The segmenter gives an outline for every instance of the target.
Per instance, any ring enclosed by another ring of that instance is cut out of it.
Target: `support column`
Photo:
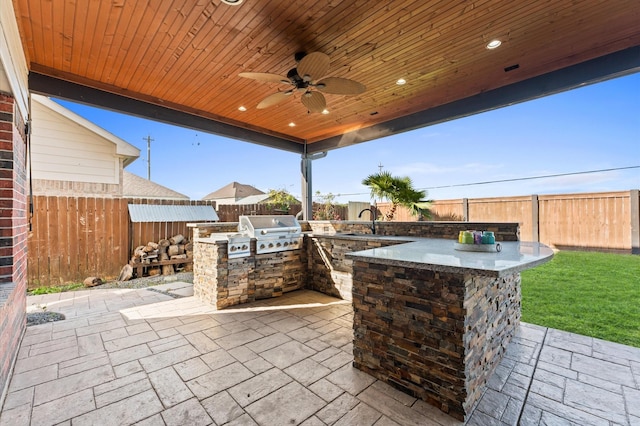
[[[326,157],[327,152],[311,154],[306,153],[302,155],[301,163],[302,193],[302,205],[303,219],[308,221],[312,219],[313,206],[312,177],[312,160],[318,159]],[[306,145],[305,150],[306,152]]]
[[[27,279],[26,275],[27,253],[27,202],[26,147],[25,122],[20,111],[16,106],[14,96],[0,92],[0,320],[0,405],[8,385],[9,375],[16,358],[20,341],[26,327],[26,301]]]
[[[535,242],[539,242],[540,238],[539,231],[539,200],[538,195],[531,195],[532,213],[532,239],[531,241]]]
[[[312,210],[312,165],[311,160],[305,155],[303,155],[301,161],[301,169],[302,207],[303,219],[308,221],[311,216]]]
[[[463,198],[462,200],[463,220],[463,221],[467,222],[470,221],[469,214],[469,207],[468,198]]]
[[[640,255],[640,190],[630,190],[631,220],[631,253],[634,254]]]

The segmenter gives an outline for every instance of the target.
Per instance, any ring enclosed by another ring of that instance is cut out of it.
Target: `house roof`
[[[139,149],[92,122],[78,115],[50,99],[42,95],[32,94],[31,96],[32,102],[35,102],[51,110],[85,128],[97,135],[103,139],[114,144],[116,148],[116,155],[121,156],[124,160],[124,166],[129,165],[139,157],[140,153]]]
[[[229,199],[239,200],[248,196],[265,194],[264,192],[250,185],[242,184],[234,181],[215,191],[209,194],[202,198],[204,200]]]
[[[189,197],[178,192],[138,176],[123,169],[123,197],[140,198],[165,199],[189,200]]]
[[[270,198],[269,194],[258,194],[256,195],[252,195],[236,200],[235,204],[241,205],[245,205],[258,204],[263,202],[269,199]]]

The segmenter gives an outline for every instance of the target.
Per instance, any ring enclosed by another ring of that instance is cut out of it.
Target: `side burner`
[[[250,255],[250,243],[251,237],[245,234],[237,233],[211,233],[208,237],[200,238],[198,239],[220,242],[228,242],[227,249],[228,258],[231,259],[251,256]]]

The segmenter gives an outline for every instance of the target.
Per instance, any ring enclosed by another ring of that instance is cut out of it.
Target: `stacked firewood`
[[[188,271],[192,270],[193,244],[185,239],[183,235],[179,234],[167,239],[162,239],[157,242],[149,242],[143,246],[139,246],[134,250],[130,265],[135,267],[141,263],[151,265],[147,270],[149,276],[160,275],[171,275],[178,271]],[[185,259],[185,263],[171,264],[161,264],[164,260]]]

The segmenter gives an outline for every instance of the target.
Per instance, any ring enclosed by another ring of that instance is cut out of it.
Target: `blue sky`
[[[417,189],[427,189],[428,198],[436,200],[524,195],[616,191],[640,188],[640,72],[632,75],[543,98],[373,141],[330,151],[326,157],[313,162],[313,192],[335,195],[338,202],[370,200],[368,189],[360,183],[366,176],[379,172],[379,165],[396,176],[409,176]],[[151,178],[155,182],[197,199],[233,181],[252,185],[266,192],[270,189],[284,189],[295,196],[301,197],[300,155],[174,126],[63,101],[59,103],[139,148],[142,156],[125,170],[147,178],[147,135],[151,135]],[[630,167],[631,169],[478,185],[467,185],[474,183]]]

